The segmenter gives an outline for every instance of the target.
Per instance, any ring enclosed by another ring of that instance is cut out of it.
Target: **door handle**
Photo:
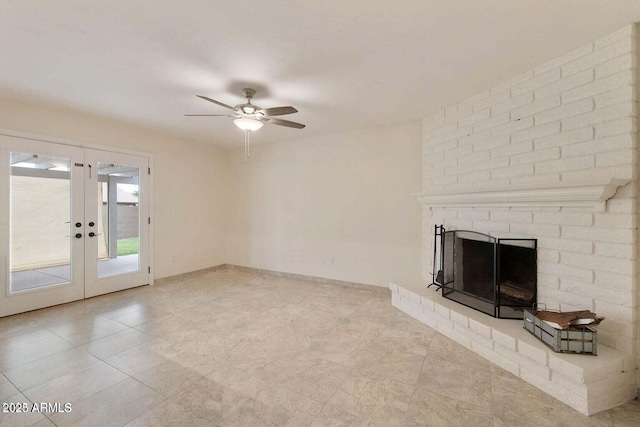
[[[76,233],[75,236],[75,238],[80,239],[82,236],[82,234],[80,233]]]
[[[87,235],[90,237],[94,237],[98,235],[102,235],[102,233],[99,233],[97,234],[93,232],[91,232]]]

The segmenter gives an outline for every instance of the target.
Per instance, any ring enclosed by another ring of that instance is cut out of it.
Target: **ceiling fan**
[[[246,104],[239,104],[233,107],[205,96],[197,95],[200,98],[228,109],[232,110],[232,114],[187,114],[184,116],[215,117],[234,117],[234,124],[245,132],[245,154],[244,161],[246,162],[250,154],[249,132],[258,130],[266,123],[299,129],[305,128],[304,124],[294,122],[273,117],[296,113],[299,111],[291,106],[276,107],[268,108],[262,108],[252,104],[251,101],[256,92],[253,88],[244,88],[243,93],[247,100]]]
[[[231,117],[235,118],[234,124],[241,129],[247,131],[253,131],[261,128],[266,123],[299,129],[303,129],[306,125],[273,117],[296,113],[299,111],[291,106],[264,108],[258,107],[250,102],[256,92],[253,88],[244,88],[243,93],[247,99],[247,103],[239,104],[233,107],[205,96],[197,95],[200,98],[228,109],[232,110],[232,114],[187,114],[184,116],[206,116]]]

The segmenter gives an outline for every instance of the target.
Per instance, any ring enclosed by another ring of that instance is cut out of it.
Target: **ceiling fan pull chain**
[[[245,146],[245,153],[244,162],[247,162],[248,157],[250,156],[249,149],[249,131],[247,130],[245,130],[245,136],[244,140]]]
[[[250,147],[250,141],[249,130],[246,130],[247,146],[247,157],[251,158]]]

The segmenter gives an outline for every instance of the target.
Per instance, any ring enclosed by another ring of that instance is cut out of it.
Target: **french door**
[[[45,142],[15,137],[0,136],[0,284],[0,317],[90,297],[150,283],[149,254],[149,161],[147,157]]]

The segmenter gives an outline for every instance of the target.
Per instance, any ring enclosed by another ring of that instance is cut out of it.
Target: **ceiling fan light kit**
[[[247,131],[255,131],[263,127],[264,123],[258,120],[250,118],[239,118],[232,121],[236,126],[242,130]]]
[[[200,98],[233,111],[231,115],[210,114],[186,114],[186,116],[221,116],[234,118],[234,124],[245,132],[245,162],[250,155],[249,136],[249,131],[255,131],[262,128],[265,123],[269,123],[277,125],[299,129],[303,129],[306,125],[290,121],[272,117],[296,113],[299,111],[292,106],[276,107],[263,109],[250,103],[256,91],[250,88],[244,88],[243,93],[247,100],[246,104],[240,104],[233,107],[205,96],[197,95]]]

